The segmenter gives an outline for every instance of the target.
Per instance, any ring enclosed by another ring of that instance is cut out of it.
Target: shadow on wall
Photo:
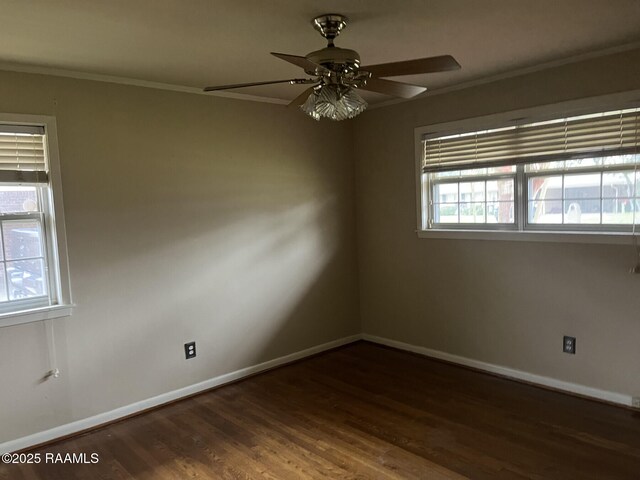
[[[352,162],[349,151],[341,147],[328,156],[324,145],[347,146],[350,133],[331,124],[302,123],[299,117],[280,107],[178,94],[106,84],[51,80],[47,90],[32,86],[48,102],[56,88],[58,131],[73,298],[77,305],[71,318],[55,319],[56,351],[61,378],[37,383],[50,368],[42,324],[19,325],[0,332],[0,375],[12,388],[0,392],[0,443],[102,413],[278,357],[359,332],[352,199]],[[197,358],[185,361],[183,343],[197,341]]]
[[[220,227],[207,222],[189,222],[201,229],[173,229],[184,237],[152,242],[148,249],[135,249],[116,261],[94,265],[93,286],[102,285],[109,295],[81,300],[74,316],[65,322],[66,342],[61,342],[57,350],[68,370],[70,416],[75,419],[89,416],[300,350],[357,332],[357,313],[352,303],[356,295],[350,254],[338,250],[343,228],[336,217],[335,196],[328,195],[281,211],[259,213]],[[188,362],[183,359],[182,344],[193,339],[197,342],[198,357]],[[150,224],[150,231],[158,230]]]

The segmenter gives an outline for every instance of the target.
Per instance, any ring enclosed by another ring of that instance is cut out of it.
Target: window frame
[[[435,216],[435,207],[436,203],[433,200],[433,190],[432,186],[441,184],[462,183],[485,182],[504,179],[513,179],[514,185],[514,224],[496,223],[439,223],[440,227],[435,230],[473,230],[480,226],[484,227],[480,230],[495,231],[518,231],[521,218],[520,212],[515,208],[516,202],[516,198],[519,192],[518,175],[519,171],[518,167],[514,173],[501,173],[460,177],[452,177],[437,181],[422,182],[426,197],[427,221],[432,225],[434,224],[433,219]],[[484,202],[457,202],[458,205],[465,203],[482,203],[487,204],[486,193],[486,186],[485,188],[485,198]]]
[[[556,176],[599,174],[601,177],[600,186],[601,190],[600,195],[602,195],[603,182],[602,178],[605,173],[614,173],[624,171],[637,172],[640,180],[640,166],[636,166],[629,164],[615,164],[611,165],[592,166],[579,168],[571,170],[548,170],[540,172],[530,173],[524,173],[523,184],[522,186],[528,188],[529,178]],[[602,223],[596,224],[580,223],[580,230],[573,229],[573,224],[553,224],[553,231],[579,231],[580,233],[597,232],[606,234],[617,233],[632,235],[633,231],[633,225],[615,224],[606,224]],[[527,194],[525,199],[523,199],[523,206],[525,210],[524,225],[524,229],[528,231],[546,231],[549,224],[542,224],[530,223],[528,214],[529,204],[532,200]],[[640,233],[640,226],[636,225],[635,232]],[[597,200],[603,201],[608,198],[600,196]],[[566,202],[567,198],[563,197],[559,201]],[[600,216],[604,213],[601,207]]]
[[[43,216],[42,223],[43,236],[45,240],[43,247],[45,256],[47,260],[45,267],[48,273],[48,294],[50,301],[47,306],[38,306],[34,303],[27,301],[23,302],[25,309],[4,312],[0,313],[0,327],[10,326],[72,315],[73,304],[72,299],[63,204],[62,186],[58,146],[56,120],[54,116],[0,113],[0,124],[9,125],[27,125],[44,127],[45,133],[45,142],[44,146],[48,163],[48,187],[41,189],[39,194],[46,212]]]
[[[551,120],[563,117],[583,115],[597,112],[630,108],[638,108],[640,101],[640,89],[627,92],[564,102],[478,117],[464,119],[418,127],[414,129],[414,141],[416,184],[416,205],[417,235],[421,238],[438,238],[551,242],[627,244],[632,240],[633,231],[614,228],[604,231],[601,225],[594,228],[582,225],[579,231],[571,225],[559,225],[555,226],[530,224],[528,217],[527,193],[523,191],[528,185],[528,179],[532,174],[525,172],[524,165],[517,165],[514,188],[514,224],[442,224],[437,228],[431,228],[427,225],[433,214],[430,182],[423,182],[423,141],[425,137],[437,137],[504,127],[516,123],[524,124]],[[548,175],[572,173],[566,171],[545,171]],[[624,165],[619,165],[614,168],[620,170],[624,169]],[[635,235],[639,234],[640,227],[636,227]],[[467,177],[458,177],[462,181],[467,181]],[[597,167],[599,172],[603,171],[603,167]]]

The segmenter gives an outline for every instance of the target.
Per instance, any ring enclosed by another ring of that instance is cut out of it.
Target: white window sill
[[[606,244],[629,245],[633,244],[633,235],[629,233],[577,232],[539,231],[528,231],[476,230],[439,229],[437,230],[419,230],[417,233],[419,238],[434,239],[456,239],[479,240],[517,241],[534,242],[577,243],[598,244]]]
[[[0,327],[4,327],[62,317],[71,316],[74,305],[68,304],[70,305],[58,305],[36,308],[17,312],[13,312],[0,314]]]

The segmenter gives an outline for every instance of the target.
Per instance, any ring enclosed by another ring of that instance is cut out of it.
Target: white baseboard
[[[424,347],[409,344],[385,338],[367,334],[363,334],[362,339],[368,341],[431,357],[493,373],[510,378],[560,390],[626,406],[632,406],[632,396],[598,389],[586,386],[526,372],[488,363]]]
[[[607,391],[559,380],[484,362],[428,348],[367,334],[356,334],[235,371],[192,385],[169,392],[84,419],[79,420],[0,444],[0,454],[17,451],[99,426],[127,416],[207,390],[276,367],[334,348],[361,340],[365,340],[461,365],[519,380],[626,406],[632,406],[632,396]]]
[[[0,444],[0,454],[16,451],[47,442],[105,424],[121,418],[219,386],[279,366],[328,350],[357,341],[363,338],[360,334],[356,334],[316,346],[268,361],[232,372],[195,384],[169,392],[90,417],[59,426]]]

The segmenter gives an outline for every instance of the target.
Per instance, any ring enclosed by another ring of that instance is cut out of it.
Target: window
[[[0,326],[4,326],[69,314],[70,296],[66,263],[66,252],[59,186],[59,173],[57,169],[57,151],[55,139],[55,122],[47,117],[15,116],[1,115],[0,120]]]
[[[438,132],[419,129],[419,179],[420,211],[419,226],[422,231],[453,231],[458,230],[607,233],[615,234],[634,233],[640,223],[640,156],[637,144],[640,136],[640,109],[629,108],[536,121],[518,121],[488,129]]]

